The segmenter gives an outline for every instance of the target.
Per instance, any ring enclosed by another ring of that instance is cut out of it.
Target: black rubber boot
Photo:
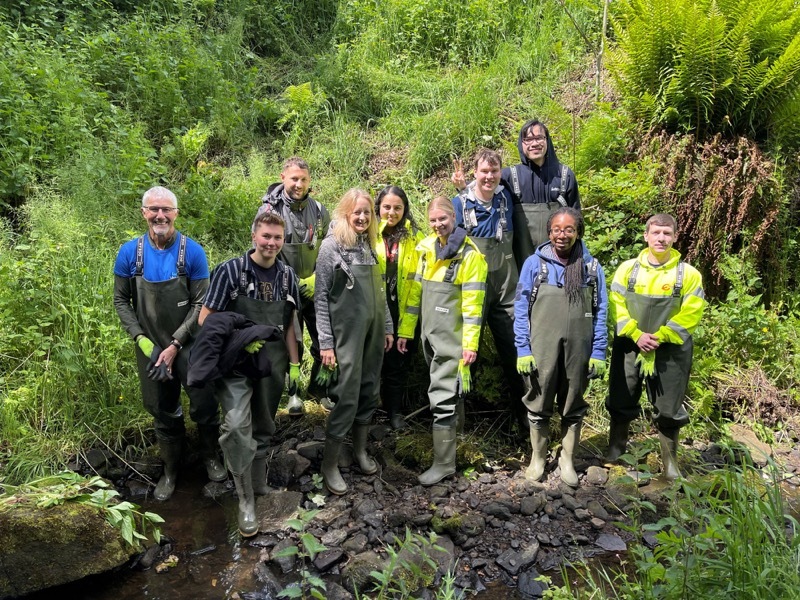
[[[548,447],[548,427],[540,428],[530,426],[530,439],[532,451],[530,464],[525,473],[525,479],[536,482],[541,481],[545,470]]]
[[[433,465],[418,477],[419,482],[424,486],[430,486],[440,482],[445,478],[455,473],[457,442],[456,427],[449,428],[435,428],[432,430],[434,457]]]
[[[372,475],[378,471],[378,464],[371,458],[367,452],[368,438],[370,425],[354,423],[352,430],[353,446],[354,456],[363,474],[368,475]]]
[[[560,476],[562,481],[570,487],[577,487],[579,483],[578,476],[574,468],[574,456],[580,442],[580,435],[582,422],[577,422],[566,427],[562,426],[562,446],[559,458],[559,466],[561,470]]]
[[[332,493],[336,495],[342,495],[346,493],[348,488],[340,473],[338,463],[340,450],[342,445],[342,441],[328,437],[325,441],[321,471],[326,488]]]
[[[233,477],[238,497],[238,526],[240,534],[244,537],[252,537],[258,533],[258,524],[255,512],[255,500],[252,482],[252,469],[248,468],[240,475],[234,475]]]
[[[619,421],[611,420],[610,424],[608,444],[608,450],[605,459],[608,463],[614,463],[625,453],[629,437],[630,421]]]
[[[198,434],[203,462],[208,477],[211,481],[220,482],[227,479],[227,471],[219,459],[219,445],[218,441],[219,435],[218,428],[216,427],[198,427]]]
[[[180,462],[182,451],[183,439],[175,441],[159,440],[159,452],[164,464],[164,471],[156,486],[153,494],[155,499],[161,501],[168,500],[172,495],[175,489]]]
[[[403,394],[402,390],[395,387],[391,387],[382,391],[383,406],[388,416],[391,429],[396,431],[408,428],[408,426],[402,414],[402,408]]]
[[[683,477],[679,469],[677,452],[678,444],[679,428],[663,431],[659,430],[658,434],[661,447],[661,452],[663,467],[663,474],[666,479],[672,481]]]
[[[253,461],[251,471],[252,469],[252,481],[254,493],[257,495],[265,495],[273,490],[268,484],[267,480],[266,465],[267,461],[266,457],[256,458]]]

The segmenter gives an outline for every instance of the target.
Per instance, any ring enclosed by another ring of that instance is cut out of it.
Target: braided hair
[[[564,215],[570,216],[574,219],[576,226],[577,238],[570,252],[565,269],[565,291],[570,304],[576,304],[582,301],[582,289],[584,281],[584,267],[582,238],[585,230],[584,220],[580,211],[571,207],[561,207],[552,213],[549,218],[547,224],[547,230],[549,235],[552,223],[557,216]]]

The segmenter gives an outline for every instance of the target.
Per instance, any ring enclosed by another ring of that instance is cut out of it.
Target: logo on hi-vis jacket
[[[667,291],[671,290],[672,285],[667,283],[662,285],[662,289],[663,291]]]
[[[450,309],[448,308],[437,306],[435,308],[436,313],[437,312],[445,313],[446,314],[450,312]]]

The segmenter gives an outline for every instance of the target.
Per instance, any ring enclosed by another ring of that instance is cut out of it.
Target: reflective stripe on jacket
[[[398,336],[413,339],[419,315],[424,281],[443,282],[449,268],[454,261],[459,261],[452,284],[461,288],[461,314],[463,319],[462,342],[463,350],[478,351],[488,268],[485,259],[472,241],[467,237],[453,258],[442,260],[436,258],[437,235],[430,235],[422,240],[417,247],[419,258],[414,280],[410,282],[408,300],[405,311],[401,313]],[[437,315],[424,315],[423,320],[424,329],[424,319],[435,319]]]

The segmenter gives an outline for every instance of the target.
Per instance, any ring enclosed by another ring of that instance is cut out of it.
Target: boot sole
[[[348,489],[346,486],[343,490],[338,490],[331,488],[325,481],[325,488],[331,493],[338,496],[341,496],[347,493]]]
[[[454,475],[455,475],[455,471],[451,472],[444,475],[438,479],[434,481],[428,483],[424,483],[423,481],[418,478],[420,485],[427,487],[438,484],[439,483],[445,479]]]

